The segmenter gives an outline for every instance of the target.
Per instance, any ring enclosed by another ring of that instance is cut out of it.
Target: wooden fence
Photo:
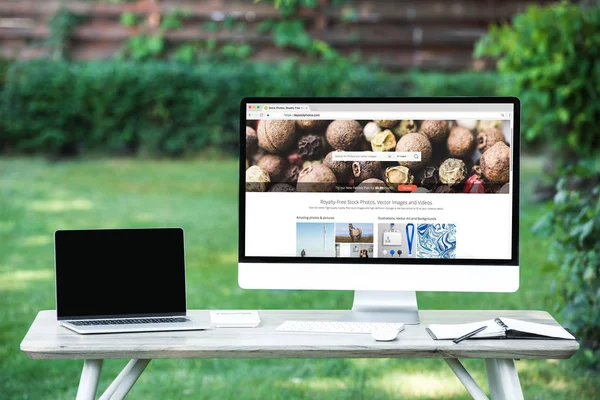
[[[277,61],[294,51],[277,48],[268,34],[259,33],[256,28],[261,21],[281,18],[279,12],[265,2],[255,3],[251,0],[208,0],[204,1],[176,0],[145,0],[134,2],[112,3],[88,0],[0,0],[0,57],[28,59],[46,56],[49,51],[46,43],[50,33],[49,22],[61,7],[66,7],[75,15],[85,17],[71,33],[69,39],[69,55],[76,59],[105,59],[113,57],[130,37],[139,33],[140,28],[123,26],[119,18],[126,11],[147,18],[155,14],[159,17],[178,10],[188,11],[182,28],[167,32],[164,39],[173,47],[183,43],[211,38],[220,43],[249,43],[252,47],[252,59]],[[364,59],[374,58],[389,69],[395,70],[416,67],[427,69],[447,69],[482,68],[486,64],[481,60],[472,60],[473,43],[485,33],[490,23],[508,21],[515,13],[524,9],[533,2],[518,0],[424,0],[417,1],[369,0],[356,0],[345,5],[334,7],[331,0],[321,0],[318,8],[301,10],[299,16],[306,21],[306,26],[313,37],[323,40],[344,54],[349,54],[358,50]],[[248,28],[243,31],[225,30],[213,31],[206,29],[206,21],[222,21],[226,19],[242,20]],[[551,1],[535,1],[543,4]]]

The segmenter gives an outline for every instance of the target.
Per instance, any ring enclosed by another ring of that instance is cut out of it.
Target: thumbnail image
[[[373,224],[367,223],[335,223],[335,243],[373,243]]]
[[[456,258],[456,224],[419,224],[417,227],[417,234],[418,238],[417,243],[417,254],[419,258]]]
[[[510,124],[508,120],[261,120],[246,122],[246,190],[256,192],[303,192],[460,193],[480,194],[509,192],[511,143]],[[338,160],[339,151],[386,152],[389,156],[390,161]],[[393,159],[394,153],[419,152],[422,159],[417,161]]]
[[[373,258],[373,244],[355,243],[335,243],[335,257],[360,258]]]
[[[416,224],[410,223],[378,223],[378,256],[385,258],[417,258],[417,239]]]
[[[332,223],[296,223],[296,256],[301,257],[335,257],[334,224]]]

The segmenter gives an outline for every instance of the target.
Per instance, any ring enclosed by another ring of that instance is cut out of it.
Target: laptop
[[[187,316],[186,301],[184,233],[182,228],[153,228],[146,229],[64,230],[56,231],[54,236],[55,254],[57,320],[59,324],[80,334],[116,333],[156,331],[202,330],[211,327],[208,321],[195,321]]]

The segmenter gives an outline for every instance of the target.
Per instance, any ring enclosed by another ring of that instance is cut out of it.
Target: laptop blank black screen
[[[57,295],[57,311],[58,319],[107,317],[112,316],[134,317],[140,316],[185,315],[186,311],[185,288],[185,262],[183,230],[178,228],[155,229],[95,230],[59,231],[55,232],[55,256]]]

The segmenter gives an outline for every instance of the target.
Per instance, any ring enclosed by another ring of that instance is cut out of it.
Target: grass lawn
[[[180,226],[186,230],[188,302],[190,308],[290,308],[349,308],[352,300],[351,292],[299,291],[252,291],[239,289],[237,283],[237,162],[233,159],[222,161],[145,161],[124,159],[51,163],[39,158],[0,159],[0,397],[4,399],[63,399],[75,397],[82,361],[32,361],[19,351],[19,345],[38,310],[55,308],[54,296],[52,232],[58,228]],[[325,360],[153,360],[130,394],[130,399],[270,399],[293,398],[328,399],[373,399],[406,398],[411,399],[470,398],[443,360],[399,360],[329,359]],[[532,158],[523,163],[523,187],[525,200],[522,205],[521,290],[512,294],[420,293],[420,309],[539,309],[552,311],[551,275],[542,273],[547,244],[531,234],[531,226],[544,211],[544,206],[526,204],[528,190],[539,175],[540,163]],[[600,391],[600,375],[578,368],[577,356],[569,361],[517,361],[526,399],[594,399]],[[103,391],[125,364],[124,359],[105,362],[99,392]],[[467,359],[466,366],[486,389],[483,363]]]

